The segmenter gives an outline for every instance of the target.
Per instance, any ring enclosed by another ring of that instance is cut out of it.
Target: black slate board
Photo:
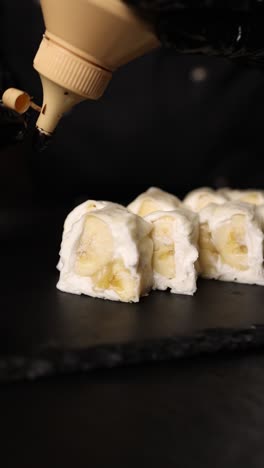
[[[178,296],[162,292],[154,292],[138,304],[124,304],[62,293],[55,289],[58,276],[55,267],[57,260],[58,244],[60,229],[52,230],[44,235],[43,221],[30,230],[33,235],[23,239],[14,236],[1,242],[0,323],[0,382],[28,378],[33,379],[58,373],[85,371],[100,367],[111,367],[138,363],[146,361],[157,361],[220,351],[241,350],[261,347],[264,343],[264,291],[263,287],[199,280],[198,291],[194,297]]]

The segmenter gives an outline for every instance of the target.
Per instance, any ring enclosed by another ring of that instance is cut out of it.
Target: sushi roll
[[[112,205],[118,206],[112,202],[104,201],[87,200],[81,204],[75,207],[68,215],[65,220],[63,228],[62,243],[67,236],[70,232],[74,223],[78,221],[85,214],[89,212],[101,209],[107,206],[114,206]],[[60,259],[57,265],[57,268],[60,272],[62,265],[61,261]]]
[[[107,201],[102,201],[88,200],[75,207],[68,215],[65,220],[64,224],[63,235],[65,236],[71,229],[73,224],[77,221],[85,214],[92,211],[98,210],[104,208],[108,206],[118,206],[122,207],[122,205],[118,205],[118,204]]]
[[[181,201],[175,196],[160,189],[155,187],[151,187],[145,192],[138,196],[134,201],[129,204],[127,208],[132,212],[138,215],[143,217],[153,212],[161,210],[162,211],[168,211],[173,210],[181,205]]]
[[[152,265],[153,243],[150,237],[152,226],[143,219],[135,215],[124,208],[113,204],[109,204],[103,208],[86,213],[74,223],[62,242],[60,254],[60,276],[57,288],[62,291],[77,294],[85,294],[93,297],[126,302],[138,302],[141,295],[145,295],[151,290],[153,281]]]
[[[226,281],[234,281],[243,283],[264,285],[263,254],[263,219],[261,219],[261,213],[255,206],[240,202],[227,202],[221,205],[212,204],[203,209],[200,213],[199,259],[199,271],[201,276]]]
[[[227,199],[224,194],[219,193],[210,188],[205,187],[203,188],[195,189],[187,194],[183,201],[184,205],[191,210],[198,213],[204,208],[211,203],[220,204],[226,203]]]
[[[198,216],[186,209],[179,208],[169,212],[159,211],[149,214],[144,218],[147,222],[152,224],[153,228],[151,235],[153,240],[154,247],[153,258],[153,289],[163,290],[170,289],[172,293],[179,294],[193,295],[196,291],[196,281],[197,277],[196,264],[198,256],[198,250],[197,245],[198,241],[199,225]]]
[[[227,198],[227,200],[232,201],[236,201],[243,202],[251,204],[258,206],[260,205],[264,205],[264,191],[258,190],[249,189],[245,190],[235,190],[227,188],[226,188],[218,190],[220,191],[217,192]]]

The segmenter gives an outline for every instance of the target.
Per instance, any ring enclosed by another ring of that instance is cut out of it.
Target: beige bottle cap
[[[84,98],[97,100],[102,96],[112,76],[112,73],[93,64],[59,45],[47,37],[44,36],[34,60],[34,68],[43,76],[64,88]]]
[[[28,110],[31,105],[31,99],[29,95],[25,92],[21,90],[14,88],[9,88],[3,93],[2,100],[4,105],[20,114],[24,113]]]

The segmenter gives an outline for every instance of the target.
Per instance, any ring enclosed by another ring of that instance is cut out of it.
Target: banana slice
[[[182,203],[188,208],[195,212],[200,212],[204,208],[211,203],[219,204],[220,205],[228,201],[224,194],[217,192],[210,188],[204,187],[206,188],[201,188],[194,190],[187,194]]]
[[[107,201],[102,201],[88,200],[75,207],[68,215],[65,220],[64,225],[62,239],[62,243],[67,236],[70,232],[74,223],[80,220],[83,215],[90,212],[101,209],[108,206],[117,206],[118,205]],[[63,266],[61,258],[57,265],[57,269],[60,271]]]
[[[215,273],[215,265],[217,264],[218,256],[218,252],[213,242],[211,233],[207,222],[205,222],[200,224],[199,241],[199,256],[198,267],[199,273],[203,273],[207,277],[214,277]]]
[[[264,233],[264,204],[262,205],[260,205],[256,207],[256,214],[262,230]],[[263,247],[264,249],[264,246]]]
[[[199,271],[202,276],[227,281],[235,281],[243,283],[256,284],[264,284],[263,255],[263,244],[264,240],[263,229],[263,220],[261,220],[261,213],[255,206],[237,202],[227,202],[221,205],[211,204],[205,208],[200,213],[199,259]]]
[[[95,274],[111,261],[113,254],[114,247],[113,242],[113,237],[110,229],[106,222],[92,215],[87,215],[84,225],[82,234],[76,254],[75,271],[79,276],[87,276]]]
[[[152,263],[153,243],[150,234],[153,226],[119,205],[109,204],[103,208],[86,213],[72,225],[71,229],[63,240],[60,254],[62,267],[57,287],[62,291],[78,294],[84,294],[94,297],[126,302],[138,302],[140,297],[147,294],[152,287],[153,281]]]
[[[252,204],[257,206],[264,205],[264,191],[258,190],[249,189],[247,190],[233,190],[229,188],[225,188],[218,191],[221,195],[225,196],[229,201],[237,201]]]
[[[155,187],[151,187],[145,192],[138,196],[134,201],[129,204],[127,208],[132,212],[138,215],[143,217],[153,212],[162,210],[163,211],[169,211],[173,210],[181,205],[181,201],[175,196],[160,189]]]
[[[154,282],[153,289],[165,290],[170,287],[172,293],[181,294],[193,295],[197,289],[196,284],[197,274],[195,265],[198,257],[198,251],[197,247],[199,227],[198,216],[186,209],[182,208],[178,208],[170,212],[160,211],[147,215],[144,219],[153,224],[152,237],[154,246],[153,259],[153,266]]]

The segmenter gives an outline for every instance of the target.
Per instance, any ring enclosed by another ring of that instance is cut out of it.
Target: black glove
[[[24,117],[4,107],[0,101],[0,149],[13,144],[23,141],[26,131],[27,127],[27,123]]]
[[[164,46],[173,47],[178,53],[200,53],[208,55],[219,55],[249,63],[254,62],[259,64],[264,63],[264,3],[256,0],[123,0],[128,4],[136,9],[140,15],[152,22],[158,37]]]
[[[26,132],[27,126],[27,115],[22,116],[4,107],[0,100],[0,149],[13,144],[17,143],[23,140]],[[0,99],[1,99],[3,92],[9,87],[15,87],[15,81],[11,73],[7,70],[7,66],[3,63],[3,59],[0,65]]]
[[[225,8],[240,11],[250,11],[258,1],[254,0],[127,0],[126,2],[133,6],[142,10],[159,11],[157,12],[166,11],[170,11],[178,9],[193,8],[199,9],[200,8],[211,8],[221,9]]]

